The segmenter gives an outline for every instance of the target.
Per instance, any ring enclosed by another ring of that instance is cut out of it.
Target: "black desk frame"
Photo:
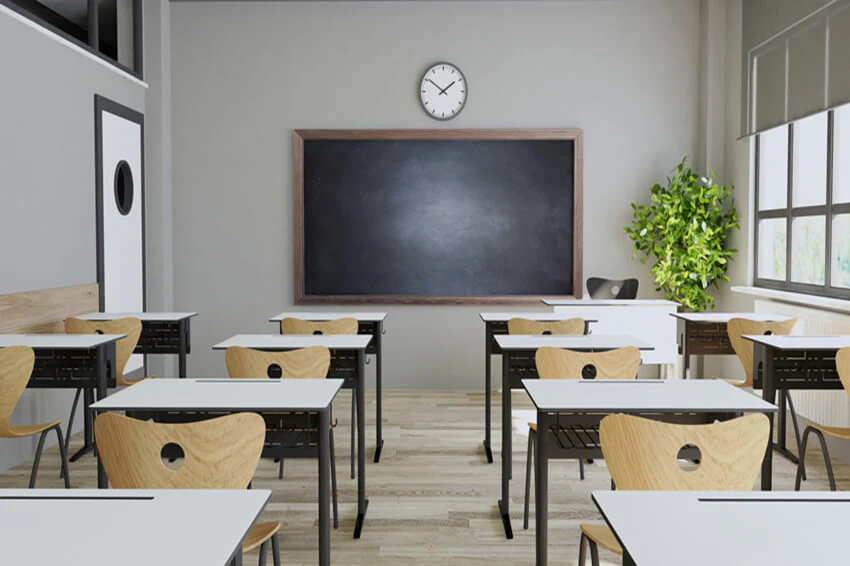
[[[178,358],[178,375],[181,379],[187,376],[187,356],[191,351],[191,321],[188,317],[178,320],[143,320],[140,339],[133,353],[148,355],[159,355],[176,354]]]
[[[779,349],[754,341],[753,371],[754,379],[754,389],[762,389],[762,399],[779,407],[776,426],[777,432],[777,443],[773,443],[773,433],[769,439],[769,446],[793,462],[798,463],[798,457],[787,449],[787,420],[785,395],[779,395],[779,403],[775,402],[779,391],[804,390],[842,390],[842,385],[836,369],[835,359],[838,350],[810,349]],[[766,459],[762,471],[762,490],[771,490],[769,482],[772,473],[772,459]],[[768,481],[765,485],[765,477]]]
[[[484,321],[485,327],[485,438],[483,442],[487,463],[493,463],[492,446],[492,396],[491,355],[504,355],[494,337],[501,335],[508,335],[508,321]],[[596,320],[585,320],[584,334],[590,334],[589,326]],[[564,320],[554,316],[552,320]],[[514,388],[522,389],[521,383]]]
[[[116,365],[116,341],[84,349],[43,348],[35,346],[35,363],[32,375],[27,387],[35,389],[83,389],[84,409],[84,446],[70,457],[69,461],[74,462],[94,448],[93,425],[93,417],[89,408],[91,404],[107,397],[107,388],[116,386],[116,380],[113,369]]]
[[[728,336],[727,323],[723,322],[692,321],[677,318],[677,339],[679,352],[683,357],[682,379],[687,379],[687,374],[690,367],[690,356],[695,355],[736,355]]]

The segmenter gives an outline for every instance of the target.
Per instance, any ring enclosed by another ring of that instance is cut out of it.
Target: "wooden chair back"
[[[352,317],[343,318],[325,321],[311,321],[294,318],[286,318],[281,321],[281,334],[298,334],[321,335],[353,335],[358,333],[358,323],[356,319]]]
[[[11,436],[11,428],[10,421],[16,406],[28,384],[34,367],[35,356],[32,348],[25,346],[13,346],[0,349],[0,436]]]
[[[326,378],[329,370],[331,357],[329,348],[322,346],[314,346],[306,348],[282,352],[271,352],[238,347],[231,347],[226,350],[225,359],[228,373],[231,378],[251,378],[255,379],[266,378],[284,378],[288,379],[311,378]]]
[[[704,425],[689,425],[673,424],[629,415],[615,414],[604,417],[600,426],[600,443],[607,466],[618,489],[630,490],[748,491],[753,488],[766,452],[770,425],[768,418],[762,414],[751,414],[731,420]],[[700,452],[700,462],[695,469],[686,471],[679,467],[678,454],[685,445],[697,446]]]
[[[730,342],[745,371],[746,378],[744,385],[752,386],[754,377],[753,372],[753,358],[754,346],[752,342],[742,337],[746,335],[789,335],[798,321],[796,318],[780,321],[769,322],[752,320],[744,318],[732,318],[727,325],[727,331]]]
[[[120,382],[126,366],[138,343],[141,334],[142,326],[141,322],[138,318],[130,317],[105,321],[90,321],[72,317],[65,320],[65,334],[123,334],[127,336],[117,341],[116,346],[116,378]]]
[[[585,321],[580,318],[574,318],[556,321],[538,321],[522,318],[511,318],[508,323],[508,333],[512,335],[580,335],[584,334],[585,328]]]
[[[581,352],[551,347],[538,348],[535,359],[538,375],[541,379],[630,379],[636,377],[640,366],[641,358],[639,349],[635,347],[626,347],[614,350],[602,352]]]
[[[836,367],[843,386],[848,395],[850,395],[850,347],[846,347],[839,350],[836,356]]]
[[[251,481],[260,458],[265,439],[266,427],[262,417],[254,413],[240,413],[197,422],[185,423],[158,423],[138,420],[111,413],[99,415],[95,422],[95,436],[100,457],[110,482],[114,488],[125,489],[245,489]],[[184,460],[178,469],[168,469],[162,462],[162,449],[168,444],[176,444],[183,450]]]

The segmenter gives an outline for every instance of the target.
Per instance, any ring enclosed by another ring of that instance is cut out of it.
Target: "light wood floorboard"
[[[340,504],[340,529],[332,532],[332,563],[342,565],[526,565],[534,563],[533,504],[531,529],[522,531],[522,511],[527,436],[515,430],[512,491],[512,515],[515,539],[505,540],[496,504],[500,489],[500,427],[494,422],[494,464],[486,464],[483,447],[483,392],[453,391],[386,391],[384,395],[384,449],[381,463],[374,465],[374,393],[367,397],[367,491],[370,502],[362,539],[352,540],[356,508],[356,482],[349,479],[349,436],[350,394],[343,391],[333,409],[341,425],[335,430]],[[262,460],[253,486],[273,490],[273,497],[261,520],[281,520],[282,563],[289,565],[317,563],[316,460],[287,460],[284,480],[277,480],[277,466],[270,460]],[[580,522],[601,520],[589,496],[592,490],[609,490],[610,478],[603,464],[588,465],[586,481],[578,480],[578,464],[573,461],[555,461],[550,464],[550,564],[577,564]],[[72,485],[79,488],[96,488],[96,460],[89,455],[71,466]],[[42,460],[38,487],[60,488],[58,450],[52,446]],[[812,491],[829,489],[821,453],[810,444],[809,467],[810,480],[804,486]],[[774,456],[774,485],[777,490],[793,490],[795,467],[784,458]],[[29,460],[0,476],[0,488],[26,487],[31,464]],[[834,462],[839,490],[850,490],[850,465]],[[514,392],[515,409],[532,409],[526,395],[521,392]],[[602,551],[603,564],[618,564],[617,558]],[[499,395],[494,395],[494,418],[499,421]],[[78,433],[72,441],[72,451],[82,443]],[[246,564],[256,564],[255,555],[246,556]]]

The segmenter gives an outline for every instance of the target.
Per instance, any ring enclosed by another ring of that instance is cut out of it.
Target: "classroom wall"
[[[94,167],[94,94],[99,93],[138,110],[144,110],[145,90],[142,85],[80,53],[22,22],[5,7],[0,8],[0,210],[0,294],[96,282],[96,253]],[[31,424],[62,419],[65,427],[74,391],[27,390],[14,415],[13,424]],[[0,441],[0,472],[33,455],[37,437],[26,439]]]
[[[202,313],[194,322],[190,374],[224,375],[223,353],[209,351],[213,344],[235,333],[276,331],[265,319],[293,304],[293,255],[291,134],[296,128],[435,128],[441,125],[425,116],[415,94],[421,74],[430,63],[445,59],[459,64],[471,85],[468,108],[445,128],[513,128],[576,127],[585,129],[584,274],[617,277],[640,275],[643,297],[656,297],[645,267],[631,257],[631,245],[621,229],[631,219],[630,201],[645,201],[650,186],[686,155],[697,152],[700,12],[698,0],[624,1],[598,2],[192,2],[171,4],[172,45],[175,307]],[[385,388],[481,388],[483,380],[483,327],[476,307],[389,307],[385,348]]]

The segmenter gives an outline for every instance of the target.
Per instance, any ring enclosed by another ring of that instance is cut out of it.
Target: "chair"
[[[71,488],[67,466],[67,454],[63,439],[60,421],[34,425],[12,426],[10,422],[16,406],[26,388],[33,371],[35,359],[34,351],[30,348],[25,346],[14,346],[0,349],[0,438],[23,438],[40,434],[29,482],[29,488],[34,488],[46,435],[52,430],[56,432],[60,451],[62,474],[64,481],[65,488]]]
[[[119,489],[248,489],[260,458],[264,444],[266,427],[262,417],[253,413],[239,413],[203,421],[187,423],[159,423],[143,421],[106,412],[95,419],[95,436],[101,462],[113,487]],[[260,546],[260,566],[265,564],[268,543],[271,539],[274,565],[280,565],[278,532],[280,528],[279,521],[253,525],[242,546],[243,554]],[[164,446],[177,444],[186,456],[178,469],[170,469],[163,465],[161,456]]]
[[[812,423],[806,427],[802,441],[802,447],[799,453],[798,467],[795,484],[795,490],[799,492],[801,485],[801,480],[805,479],[805,457],[809,434],[813,433],[818,437],[823,453],[831,491],[836,491],[835,479],[827,444],[824,435],[843,440],[850,440],[850,427],[833,427],[820,425]],[[850,348],[841,348],[836,357],[836,367],[845,392],[850,396]]]
[[[129,379],[123,378],[124,370],[138,343],[141,334],[142,326],[141,321],[137,318],[132,317],[103,321],[90,321],[72,317],[65,320],[64,326],[66,334],[110,334],[127,335],[116,342],[116,367],[114,371],[116,386],[122,387],[130,386],[149,377],[144,377]],[[73,422],[82,389],[78,387],[76,391],[70,414],[65,449],[69,448]]]
[[[752,342],[742,337],[746,335],[789,335],[798,321],[796,318],[782,321],[766,322],[740,318],[732,318],[727,324],[727,331],[730,342],[745,371],[745,381],[731,380],[724,380],[735,386],[752,388],[754,381],[753,367],[754,347]],[[783,390],[779,393],[785,397],[791,414],[798,454],[801,454],[801,440],[796,412],[789,391]],[[786,434],[784,430],[778,434]]]
[[[581,352],[549,347],[544,347],[537,350],[535,360],[538,373],[540,379],[627,379],[636,378],[641,361],[639,348],[627,347],[604,352]],[[529,422],[529,435],[528,444],[523,528],[528,529],[529,520],[530,490],[533,464],[535,466],[535,440],[537,432],[536,422]],[[580,479],[584,480],[584,462],[580,460]],[[587,430],[587,434],[596,436],[596,431]]]
[[[585,328],[585,321],[580,318],[574,318],[556,321],[538,321],[521,318],[511,318],[508,323],[508,333],[512,335],[580,335],[584,334]]]
[[[591,277],[586,281],[587,289],[591,299],[603,300],[608,299],[620,299],[631,300],[636,299],[640,282],[635,278],[619,280],[615,280],[597,277]]]
[[[359,325],[357,319],[353,317],[348,317],[323,321],[312,321],[289,317],[281,320],[280,328],[281,334],[290,335],[354,335],[358,333]],[[355,479],[355,458],[356,402],[356,385],[352,388],[351,405],[351,426],[350,475],[351,479]]]
[[[229,377],[237,379],[261,379],[268,378],[291,379],[326,379],[330,364],[330,350],[323,346],[314,346],[296,350],[280,352],[271,352],[238,347],[229,347],[225,353],[225,360]],[[337,426],[337,421],[333,418],[329,435],[334,528],[338,528],[338,510],[335,454],[333,429]],[[281,454],[279,458],[279,479],[283,479],[284,458]],[[299,429],[298,434],[311,431],[304,429]]]
[[[764,414],[751,414],[728,421],[702,425],[688,425],[672,424],[634,416],[615,414],[604,417],[600,426],[600,438],[602,451],[612,477],[618,488],[625,490],[706,491],[750,491],[757,479],[766,453],[770,429],[769,419]],[[599,566],[598,545],[616,554],[622,555],[623,551],[610,529],[603,525],[581,524],[581,537],[579,555],[579,566],[584,566],[588,545],[593,566]],[[686,471],[679,467],[679,451],[686,446],[699,448],[700,463],[696,469]]]

